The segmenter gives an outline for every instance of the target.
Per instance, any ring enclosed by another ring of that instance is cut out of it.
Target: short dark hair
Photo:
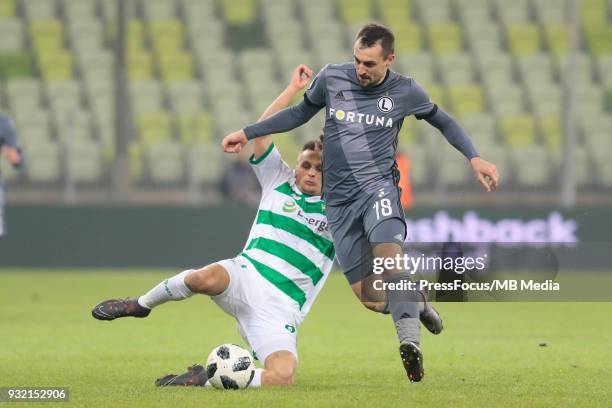
[[[311,150],[316,152],[317,151],[322,151],[323,147],[324,134],[321,134],[318,139],[313,140],[306,142],[303,146],[301,151]]]
[[[390,29],[380,24],[373,23],[363,26],[355,38],[359,40],[362,45],[368,48],[373,47],[379,41],[383,51],[383,57],[386,58],[390,54],[394,53],[394,43],[395,39],[394,35]]]

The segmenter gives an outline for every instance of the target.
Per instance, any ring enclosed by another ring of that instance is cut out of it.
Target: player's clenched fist
[[[301,90],[309,83],[313,76],[313,72],[307,65],[301,64],[293,70],[289,87],[293,87],[297,90]]]
[[[224,152],[229,153],[239,153],[243,146],[247,144],[248,140],[243,130],[239,130],[228,135],[222,140],[222,145]]]

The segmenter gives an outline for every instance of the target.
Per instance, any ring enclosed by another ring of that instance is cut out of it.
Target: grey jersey
[[[389,70],[385,80],[377,86],[365,88],[358,83],[354,64],[329,64],[319,72],[305,95],[306,102],[319,108],[326,107],[326,117],[324,130],[323,169],[324,178],[323,189],[327,205],[336,205],[355,200],[361,193],[370,193],[384,187],[397,185],[399,175],[395,163],[395,156],[397,145],[397,138],[405,117],[413,114],[422,119],[435,112],[436,106],[420,86],[412,79]]]

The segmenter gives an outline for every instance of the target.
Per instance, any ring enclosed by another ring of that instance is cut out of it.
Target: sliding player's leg
[[[113,320],[117,318],[132,316],[142,318],[148,316],[153,308],[169,301],[178,301],[186,299],[195,293],[213,296],[221,294],[229,285],[229,275],[226,269],[219,262],[196,270],[192,269],[184,271],[159,283],[145,294],[137,298],[127,299],[112,299],[104,301],[95,306],[92,311],[93,317],[99,320]]]

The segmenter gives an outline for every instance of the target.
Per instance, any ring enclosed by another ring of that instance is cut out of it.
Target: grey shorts
[[[406,235],[406,226],[404,213],[401,205],[399,189],[394,186],[380,189],[376,192],[349,203],[337,206],[327,205],[326,212],[332,235],[338,261],[346,277],[350,284],[360,281],[372,273],[372,264],[373,260],[372,247],[379,243],[396,243],[403,246]]]

